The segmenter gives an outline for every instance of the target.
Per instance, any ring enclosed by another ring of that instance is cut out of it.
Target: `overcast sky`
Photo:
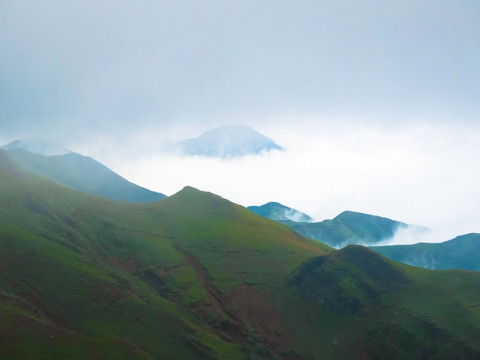
[[[344,209],[368,212],[435,227],[446,226],[461,232],[480,231],[479,161],[480,157],[480,1],[465,1],[280,1],[276,0],[200,1],[0,0],[0,141],[7,142],[16,138],[48,138],[99,160],[133,181],[170,195],[188,183],[246,205],[278,200],[318,218],[332,217]],[[288,151],[233,161],[179,158],[164,152],[167,143],[197,135],[216,126],[233,123],[248,124],[276,141]]]

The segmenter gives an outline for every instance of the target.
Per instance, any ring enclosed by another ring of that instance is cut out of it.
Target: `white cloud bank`
[[[392,238],[384,240],[380,243],[374,245],[376,246],[393,245],[404,245],[422,243],[437,243],[446,241],[452,239],[461,234],[453,232],[456,230],[445,228],[433,229],[425,228],[417,226],[409,226],[405,227],[399,227]]]
[[[278,125],[269,125],[258,129],[286,148],[285,152],[274,151],[260,156],[249,156],[228,161],[198,157],[179,157],[172,153],[152,149],[145,155],[135,156],[126,161],[124,157],[104,157],[90,149],[90,155],[102,161],[130,180],[148,188],[171,195],[187,185],[215,193],[244,206],[259,205],[271,201],[276,201],[306,213],[318,220],[332,218],[345,209],[388,217],[397,220],[434,229],[435,233],[429,235],[423,234],[420,241],[444,241],[460,234],[480,231],[478,216],[480,212],[480,167],[480,127],[447,125],[440,126],[422,125],[392,129],[337,125],[295,127],[283,122]],[[412,243],[419,239],[420,235],[406,232],[397,236],[398,243]],[[160,136],[151,132],[151,138]],[[146,137],[143,142],[152,144]],[[157,148],[162,148],[157,140]]]

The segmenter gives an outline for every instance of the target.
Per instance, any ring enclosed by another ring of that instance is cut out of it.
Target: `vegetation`
[[[350,244],[373,245],[392,237],[399,227],[407,226],[406,224],[386,218],[350,211],[345,211],[333,219],[315,223],[305,222],[284,221],[283,223],[287,225],[299,233],[303,235],[324,243],[336,248],[341,248]]]
[[[139,204],[122,203],[73,191],[19,169],[0,151],[0,340],[0,358],[23,359],[340,359],[348,358],[373,359],[479,359],[480,307],[480,274],[472,272],[436,272],[412,267],[391,261],[363,247],[351,246],[339,251],[299,235],[287,226],[257,215],[216,195],[189,188],[159,202]]]

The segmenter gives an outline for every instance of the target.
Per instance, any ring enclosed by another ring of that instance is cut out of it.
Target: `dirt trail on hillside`
[[[201,301],[194,304],[191,309],[203,320],[208,319],[214,331],[226,341],[237,342],[244,342],[251,334],[247,328],[253,328],[262,345],[276,354],[286,348],[293,342],[293,338],[288,329],[284,326],[282,316],[269,299],[269,292],[261,291],[259,287],[246,283],[235,287],[227,293],[223,294],[215,287],[208,272],[196,257],[178,245],[174,244],[175,249],[184,255],[187,263],[195,270],[197,277],[209,295],[208,301]],[[211,322],[214,315],[215,320]]]

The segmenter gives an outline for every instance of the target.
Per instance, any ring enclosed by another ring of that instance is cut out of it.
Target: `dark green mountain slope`
[[[92,158],[73,153],[51,156],[47,156],[36,154],[20,148],[15,148],[4,152],[17,165],[27,171],[47,178],[58,184],[86,193],[126,202],[153,202],[166,198],[163,194],[151,191],[130,182],[120,176]]]
[[[397,229],[407,225],[403,223],[386,218],[350,211],[345,211],[333,219],[315,223],[286,221],[282,222],[292,228],[298,233],[337,248],[340,248],[350,244],[372,245],[392,237]]]
[[[0,358],[19,359],[297,359],[478,359],[480,355],[480,274],[465,272],[434,272],[396,263],[362,247],[348,247],[340,251],[333,251],[323,244],[301,237],[286,226],[264,218],[215,195],[188,188],[160,202],[141,204],[121,203],[72,191],[20,170],[0,153],[0,354]]]
[[[357,354],[344,354],[344,358],[401,359],[478,359],[480,355],[478,341],[480,321],[480,306],[478,302],[480,283],[480,274],[473,272],[438,272],[415,268],[380,257],[373,251],[361,246],[350,245],[343,249],[308,261],[298,271],[292,280],[299,293],[312,307],[321,308],[337,315],[334,321],[329,320],[329,316],[319,317],[316,321],[322,321],[329,330],[316,333],[317,337],[330,336],[333,348],[339,348],[338,352],[350,347],[357,347]],[[347,328],[343,322],[349,316],[356,318]],[[362,334],[353,337],[355,343],[350,342],[352,333]]]
[[[314,220],[309,216],[297,210],[288,207],[276,202],[270,202],[260,206],[250,206],[246,208],[252,211],[257,214],[270,219],[278,221],[284,221],[307,222]]]
[[[376,246],[370,248],[389,258],[411,265],[436,270],[458,269],[480,271],[480,234],[467,234],[442,243],[421,243],[410,245],[382,246]]]

